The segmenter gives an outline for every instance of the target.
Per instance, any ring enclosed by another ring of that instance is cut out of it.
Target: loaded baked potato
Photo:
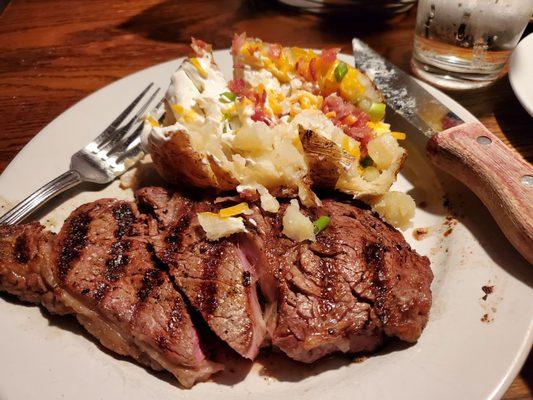
[[[155,115],[148,117],[143,138],[144,147],[151,155],[157,170],[167,182],[225,191],[258,191],[264,210],[275,212],[280,207],[275,197],[298,197],[303,204],[310,206],[321,202],[313,191],[317,189],[336,189],[374,205],[383,217],[398,226],[405,226],[414,212],[414,202],[406,195],[385,196],[394,181],[406,154],[396,140],[405,138],[403,133],[391,132],[389,125],[383,122],[385,106],[379,93],[363,73],[337,59],[337,49],[328,49],[318,53],[312,50],[284,47],[239,35],[233,41],[234,75],[232,81],[226,81],[213,59],[210,45],[193,38],[192,47],[196,56],[187,58],[173,75],[165,100],[165,117],[161,123]]]

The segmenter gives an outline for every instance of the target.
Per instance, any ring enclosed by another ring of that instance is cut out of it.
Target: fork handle
[[[50,199],[82,182],[81,176],[77,171],[69,170],[43,186],[18,204],[0,218],[0,225],[11,225],[16,224],[22,221]]]

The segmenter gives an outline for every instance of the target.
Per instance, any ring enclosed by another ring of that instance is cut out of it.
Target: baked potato
[[[312,189],[336,189],[375,204],[381,196],[389,191],[404,160],[405,150],[398,145],[397,138],[402,135],[391,131],[389,125],[383,122],[384,108],[381,96],[367,76],[337,59],[337,50],[312,51],[269,44],[240,35],[235,38],[232,49],[234,60],[234,80],[226,81],[215,63],[209,44],[193,39],[194,56],[187,58],[173,75],[165,100],[165,117],[160,125],[155,115],[148,117],[142,137],[144,147],[151,156],[158,172],[168,182],[221,191],[256,190],[269,211],[277,210],[275,197],[298,197],[305,206],[317,205],[320,201]]]

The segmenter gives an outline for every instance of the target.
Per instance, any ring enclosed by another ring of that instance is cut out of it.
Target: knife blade
[[[533,265],[533,167],[518,154],[507,146],[478,121],[466,123],[447,107],[427,91],[412,77],[393,65],[359,39],[354,38],[352,42],[356,67],[366,73],[382,94],[388,106],[404,118],[428,139],[426,147],[428,157],[432,163],[453,176],[474,192],[487,208],[505,235],[511,243],[529,263]]]
[[[354,38],[352,44],[356,67],[366,73],[374,82],[384,97],[386,104],[407,120],[429,139],[433,134],[444,129],[463,124],[463,120],[426,90],[413,78],[381,56],[361,40]]]

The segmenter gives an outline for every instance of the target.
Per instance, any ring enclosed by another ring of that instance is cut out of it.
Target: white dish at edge
[[[429,322],[418,343],[400,350],[390,347],[360,363],[350,363],[336,358],[319,361],[310,373],[299,373],[297,364],[291,364],[293,369],[275,379],[261,372],[261,365],[255,364],[242,380],[228,373],[212,382],[201,383],[189,390],[180,389],[169,374],[151,372],[128,359],[118,358],[102,350],[70,321],[62,328],[60,317],[49,318],[38,307],[24,306],[0,296],[0,357],[2,371],[0,375],[0,398],[4,400],[75,398],[79,400],[110,399],[266,399],[287,399],[304,398],[308,400],[332,398],[383,399],[495,399],[501,397],[521,367],[532,345],[533,297],[530,267],[509,245],[479,201],[463,187],[452,182],[445,183],[446,192],[456,193],[465,215],[448,236],[442,235],[445,229],[440,186],[433,170],[415,149],[411,149],[407,165],[395,185],[396,189],[411,192],[414,197],[427,203],[427,207],[417,210],[413,227],[433,227],[437,231],[421,241],[413,240],[411,228],[403,235],[421,253],[430,257],[435,277],[432,287],[434,301]],[[148,82],[153,81],[165,88],[179,61],[173,60],[138,72],[101,89],[73,106],[45,127],[15,158],[0,177],[0,196],[5,202],[16,203],[47,181],[65,171],[71,154],[97,135]],[[96,187],[60,198],[41,214],[41,221],[56,230],[72,209],[83,203],[106,196],[131,197],[131,192],[120,191],[115,183],[106,187]],[[438,90],[423,85],[467,122],[475,119],[469,112]],[[228,50],[214,52],[215,56],[226,77],[231,74],[231,58]],[[494,291],[484,302],[482,285],[494,285]],[[347,62],[354,62],[350,56],[343,56]],[[489,322],[480,321],[485,314]]]
[[[509,69],[509,78],[511,86],[517,98],[526,111],[533,117],[533,32],[521,40],[511,55]]]

